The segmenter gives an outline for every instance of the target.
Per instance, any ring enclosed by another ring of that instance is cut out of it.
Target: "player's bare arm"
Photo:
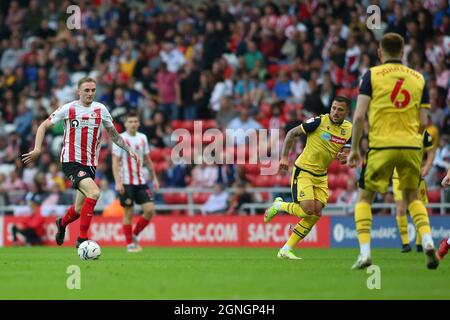
[[[137,155],[133,152],[131,150],[120,135],[115,128],[115,127],[111,126],[113,127],[106,127],[106,129],[108,133],[109,136],[115,144],[124,150],[133,158],[137,161],[139,161]]]
[[[351,147],[347,162],[350,167],[355,167],[360,163],[361,157],[359,147],[360,140],[364,131],[364,124],[365,116],[367,112],[371,97],[366,95],[360,94],[357,99],[357,104],[353,119],[353,123],[351,143]]]
[[[429,109],[425,108],[420,108],[419,111],[419,118],[420,122],[419,131],[420,134],[424,134],[423,133],[428,124]]]
[[[289,153],[293,146],[296,140],[304,133],[302,128],[301,125],[298,126],[290,130],[289,131],[286,136],[283,144],[281,160],[280,159],[279,169],[287,171],[288,169],[288,157]]]
[[[124,189],[123,183],[120,175],[121,159],[121,158],[115,155],[112,155],[112,165],[113,175],[115,182],[115,190],[121,194],[123,194],[125,190]]]
[[[22,159],[25,164],[28,165],[34,161],[38,158],[41,152],[42,145],[45,135],[46,131],[53,126],[52,122],[47,119],[41,123],[37,130],[36,136],[35,139],[35,145],[34,149],[30,152],[22,155]]]
[[[431,149],[427,151],[427,158],[425,163],[422,169],[422,176],[424,177],[428,175],[428,174],[431,169],[435,156],[436,151],[435,149]]]
[[[159,182],[154,168],[153,163],[149,155],[148,155],[144,157],[144,165],[146,166],[150,173],[150,179],[152,179],[153,183],[153,187],[154,191],[158,191],[159,187]]]

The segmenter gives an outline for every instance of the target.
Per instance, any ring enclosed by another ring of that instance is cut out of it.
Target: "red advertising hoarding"
[[[240,246],[259,247],[278,247],[284,244],[291,232],[290,230],[300,219],[288,216],[278,216],[271,223],[265,224],[262,216],[199,216],[189,217],[155,216],[151,222],[139,235],[140,244],[144,246],[211,246],[234,247]],[[96,241],[103,246],[123,246],[125,239],[122,229],[122,218],[107,218],[94,216],[89,233],[89,238]],[[329,217],[322,217],[307,237],[301,243],[301,247],[330,247],[330,222]],[[21,222],[25,218],[4,216],[3,230],[4,246],[12,246],[11,226]],[[56,245],[54,239],[56,231],[55,218],[50,216],[46,220],[45,227],[46,233],[44,237],[45,245]],[[70,224],[66,231],[65,246],[73,246],[78,235],[79,221]],[[137,216],[133,222],[136,223]]]

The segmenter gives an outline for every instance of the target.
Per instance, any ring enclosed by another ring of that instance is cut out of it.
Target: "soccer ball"
[[[97,242],[96,242],[92,240],[87,240],[83,242],[79,245],[78,252],[78,256],[83,260],[94,260],[99,259],[99,258],[101,254],[101,249]]]

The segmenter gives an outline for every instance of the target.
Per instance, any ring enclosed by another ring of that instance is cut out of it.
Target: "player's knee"
[[[100,190],[98,189],[94,189],[89,191],[88,197],[92,199],[98,200],[98,199],[100,196]]]
[[[315,214],[316,210],[314,203],[307,203],[305,204],[301,204],[302,209],[304,210],[306,214],[311,215]]]

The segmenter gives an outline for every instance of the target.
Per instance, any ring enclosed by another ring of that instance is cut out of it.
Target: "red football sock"
[[[134,229],[133,234],[136,236],[147,226],[150,220],[145,219],[143,216],[141,216],[136,225]]]
[[[80,215],[76,213],[74,205],[73,205],[71,206],[70,206],[63,218],[62,217],[61,224],[64,228],[65,227],[72,222],[76,220],[80,217]]]
[[[124,224],[123,227],[123,231],[126,239],[126,243],[127,245],[132,243],[132,225],[130,224]]]
[[[95,199],[90,198],[86,198],[84,203],[82,207],[81,208],[81,212],[80,217],[81,215],[80,224],[80,233],[79,237],[82,238],[87,238],[87,232],[89,228],[94,211],[94,208],[96,204],[97,200]]]

